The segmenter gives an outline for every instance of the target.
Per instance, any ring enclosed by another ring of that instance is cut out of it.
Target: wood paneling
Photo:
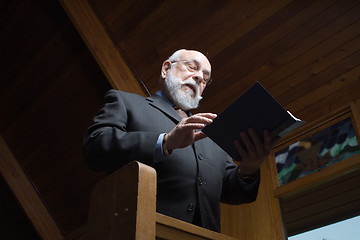
[[[63,0],[62,3],[69,16],[70,16],[74,24],[94,57],[114,89],[135,93],[144,96],[144,92],[141,87],[141,82],[137,81],[121,55],[116,49],[114,44],[107,33],[91,7],[90,7],[86,1],[78,2]]]
[[[210,111],[218,113],[255,81],[260,81],[284,105],[295,114],[308,121],[312,121],[324,113],[338,108],[359,96],[358,91],[360,84],[358,80],[359,70],[356,66],[360,63],[358,52],[360,7],[358,1],[234,1],[225,2],[201,1],[195,4],[189,1],[164,2],[156,1],[150,7],[146,4],[123,2],[123,1],[104,4],[97,0],[91,0],[91,4],[96,9],[116,44],[152,93],[156,90],[160,66],[162,61],[175,50],[181,48],[195,48],[207,53],[213,65],[213,76],[216,81],[205,90],[205,97],[198,111]],[[333,105],[326,105],[329,101]]]
[[[287,227],[288,234],[293,235],[304,231],[309,230],[359,215],[360,213],[360,172],[359,168],[356,170],[348,172],[345,177],[339,178],[335,178],[328,182],[307,189],[281,198],[284,221]]]
[[[116,51],[130,69],[138,82],[143,82],[152,94],[157,90],[161,64],[172,52],[180,48],[196,49],[206,53],[212,63],[214,82],[204,91],[204,98],[198,111],[219,113],[240,94],[256,81],[260,81],[288,110],[309,123],[328,113],[341,108],[360,97],[360,41],[360,2],[356,0],[313,0],[205,1],[165,1],[161,0],[145,1],[87,0],[89,4],[108,36],[112,46],[110,51]],[[0,49],[2,53],[0,79],[0,133],[38,192],[64,235],[83,226],[86,222],[90,192],[95,183],[107,173],[95,173],[87,169],[82,159],[81,148],[82,137],[93,116],[100,107],[104,93],[110,88],[110,76],[104,66],[99,67],[59,3],[52,1],[20,1],[2,1],[0,9],[1,32]],[[272,196],[270,192],[259,194],[266,203]],[[255,215],[260,215],[262,209],[268,210],[264,205],[255,207]],[[275,205],[272,218],[277,220]]]
[[[255,202],[249,204],[239,205],[235,205],[221,204],[221,223],[222,233],[228,235],[232,236],[241,240],[243,239],[262,240],[280,240],[285,239],[279,202],[275,197],[273,191],[269,159],[263,164],[261,171],[261,182],[257,199]]]
[[[280,187],[276,168],[275,159],[271,160],[272,165],[271,169],[273,177],[274,195],[280,199],[283,219],[285,228],[289,236],[310,230],[353,217],[360,214],[360,209],[359,186],[358,181],[360,170],[360,154],[356,154],[332,165],[281,186]],[[308,124],[298,131],[291,134],[282,141],[274,150],[274,153],[293,143],[317,133],[322,130],[329,127],[338,122],[345,119],[351,118],[356,132],[358,132],[358,126],[360,125],[358,108],[359,100],[353,102],[339,111],[330,113]]]
[[[82,159],[82,138],[94,115],[100,108],[104,93],[111,88],[103,74],[78,34],[59,3],[52,1],[22,1],[12,2],[2,5],[2,17],[1,32],[5,32],[0,39],[0,46],[2,54],[2,70],[0,74],[0,132],[14,156],[24,170],[63,234],[73,231],[86,223],[90,193],[94,184],[107,173],[96,173],[89,170]],[[0,223],[6,219],[0,219]]]

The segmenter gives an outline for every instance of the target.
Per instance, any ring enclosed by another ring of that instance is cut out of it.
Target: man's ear
[[[161,76],[164,80],[166,78],[167,74],[171,67],[171,62],[167,60],[165,62],[164,60],[162,67],[161,72]]]

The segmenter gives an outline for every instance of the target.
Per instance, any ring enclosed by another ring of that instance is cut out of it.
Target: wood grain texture
[[[89,6],[87,1],[77,1],[61,0],[62,4],[91,52],[114,89],[145,95],[139,83],[134,76],[109,36],[104,27],[101,23],[91,7]]]
[[[286,227],[288,235],[293,235],[305,231],[320,227],[356,216],[360,214],[360,186],[359,182],[360,172],[358,157],[357,162],[358,166],[347,171],[332,176],[325,181],[319,181],[315,184],[309,185],[304,188],[299,188],[291,193],[280,197],[281,201],[283,217]]]
[[[199,240],[203,239],[220,240],[235,240],[239,238],[234,238],[229,236],[205,229],[192,224],[185,222],[157,213],[156,216],[156,239],[182,240],[184,239],[189,240]]]
[[[270,172],[269,159],[263,164],[261,171],[261,182],[257,199],[255,202],[249,204],[235,205],[222,204],[221,207],[222,214],[221,219],[221,223],[222,233],[241,239],[266,240],[264,239],[279,240],[286,239],[282,223],[279,201],[274,195],[272,183],[272,176]]]
[[[55,1],[42,2],[38,1],[20,1],[3,4],[1,18],[6,19],[1,27],[6,30],[6,38],[0,38],[3,57],[1,63],[7,71],[0,71],[0,131],[9,148],[46,205],[60,230],[65,235],[86,223],[90,193],[94,184],[107,174],[105,173],[96,173],[88,169],[82,157],[81,145],[84,134],[90,123],[92,118],[100,108],[104,94],[111,87],[106,78],[97,65],[59,3]],[[5,217],[0,222],[6,221]]]
[[[114,41],[152,93],[157,89],[157,83],[161,62],[177,48],[193,48],[206,52],[213,65],[213,73],[214,83],[206,89],[204,99],[198,111],[211,111],[218,113],[255,81],[259,81],[275,95],[279,97],[279,101],[296,114],[308,121],[315,119],[323,113],[315,113],[303,110],[309,105],[323,107],[322,100],[329,102],[333,97],[331,91],[318,92],[323,86],[327,86],[333,78],[352,70],[341,61],[357,51],[358,46],[357,42],[359,31],[359,3],[355,1],[235,1],[224,4],[203,1],[188,9],[187,1],[173,3],[157,1],[150,7],[145,4],[136,4],[120,2],[101,4],[101,1],[91,0],[90,4],[98,10],[98,14],[108,28]],[[346,104],[349,99],[355,100],[359,95],[354,92],[347,95],[341,90],[352,83],[350,79],[349,82],[344,81],[339,86],[331,85],[337,89],[349,98],[338,104]],[[359,64],[359,56],[353,56],[353,64]],[[191,15],[198,16],[194,21],[189,21]],[[353,69],[354,73],[358,75],[359,69]],[[179,24],[180,19],[184,19],[185,23]],[[303,105],[302,109],[293,104]],[[199,12],[195,9],[205,9]],[[314,94],[318,97],[313,99]]]
[[[302,232],[307,231],[353,217],[360,214],[359,184],[360,162],[360,155],[357,154],[318,171],[281,186],[279,186],[275,161],[271,162],[271,171],[273,175],[273,187],[275,195],[280,199],[283,220],[288,236],[294,235]],[[357,107],[358,102],[356,101],[351,103],[348,107],[342,109],[337,112],[328,114],[310,124],[306,128],[299,131],[300,136],[292,136],[275,148],[275,152],[290,144],[302,139],[323,129],[331,126],[335,123],[347,118],[352,118],[355,130],[360,124],[358,117],[359,113]]]
[[[132,162],[111,175],[106,177],[96,185],[92,193],[86,235],[88,239],[109,239],[155,239],[156,224],[156,173],[154,169],[137,162]]]
[[[247,0],[231,1],[165,1],[161,0],[143,1],[109,0],[67,1],[74,5],[75,14],[70,22],[63,7],[56,1],[29,1],[22,0],[1,2],[1,28],[0,49],[2,54],[0,80],[0,132],[14,156],[23,168],[43,199],[65,237],[71,239],[81,235],[81,229],[86,223],[90,192],[95,183],[108,174],[91,172],[82,160],[81,139],[95,113],[100,109],[104,93],[111,87],[126,89],[144,89],[135,84],[140,78],[152,94],[157,90],[161,63],[174,51],[180,48],[196,49],[205,53],[212,63],[213,84],[206,88],[200,108],[193,112],[220,112],[256,81],[260,81],[285,107],[310,125],[329,113],[337,112],[360,97],[359,41],[360,3],[356,0],[267,0],[251,1]],[[109,84],[107,79],[129,79],[121,82],[121,87]],[[239,214],[252,214],[252,211],[239,210]],[[265,202],[271,200],[269,193],[263,193],[270,198],[261,197]],[[268,215],[275,219],[276,211]]]

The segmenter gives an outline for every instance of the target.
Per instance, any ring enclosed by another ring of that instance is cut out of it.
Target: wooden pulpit
[[[146,240],[163,239],[186,240],[200,239],[235,240],[234,238],[215,232],[160,214],[156,212],[156,172],[153,168],[138,162],[134,161],[108,176],[95,185],[91,196],[86,238],[87,240]]]

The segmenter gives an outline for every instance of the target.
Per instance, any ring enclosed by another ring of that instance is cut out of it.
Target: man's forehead
[[[186,60],[199,62],[202,66],[203,68],[207,68],[210,72],[211,70],[211,65],[209,61],[205,55],[200,52],[193,50],[187,50],[182,53],[182,59]]]

